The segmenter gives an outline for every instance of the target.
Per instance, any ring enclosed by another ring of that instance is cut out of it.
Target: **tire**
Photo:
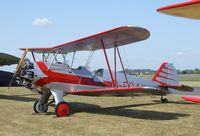
[[[61,102],[57,104],[55,108],[55,112],[57,117],[65,117],[69,116],[71,112],[71,108],[69,104],[66,102]]]
[[[168,103],[168,99],[166,98],[160,100],[162,101],[160,102],[164,103]]]
[[[48,111],[48,106],[44,106],[40,104],[39,103],[39,99],[36,99],[36,100],[33,106],[33,109],[35,113],[44,113]]]

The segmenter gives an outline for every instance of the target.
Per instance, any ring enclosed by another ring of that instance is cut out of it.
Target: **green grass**
[[[180,79],[180,81],[183,81],[194,82],[192,81],[196,82],[200,82],[200,74],[181,74],[183,75],[179,75]]]
[[[45,136],[57,135],[62,136],[145,136],[143,135],[154,136],[158,135],[167,136],[175,136],[179,135],[184,136],[192,135],[197,136],[200,132],[200,105],[187,102],[181,99],[179,95],[173,95],[167,97],[171,102],[167,104],[162,104],[158,101],[152,101],[155,100],[159,100],[159,97],[137,97],[133,99],[129,97],[92,97],[74,96],[70,95],[65,97],[65,101],[69,102],[72,106],[73,112],[70,117],[62,118],[57,118],[54,114],[54,107],[50,106],[48,112],[45,114],[34,114],[32,108],[34,100],[38,95],[33,94],[27,89],[19,87],[20,88],[11,88],[8,92],[7,88],[0,88],[0,136],[9,136],[14,135],[19,136],[28,136],[26,135],[36,136],[40,135]]]

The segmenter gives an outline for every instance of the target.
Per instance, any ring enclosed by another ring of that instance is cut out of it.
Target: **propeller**
[[[16,70],[12,77],[11,81],[10,81],[8,89],[9,89],[13,81],[16,77],[19,73],[20,75],[21,70],[25,60],[26,54],[27,56],[28,49],[27,47],[23,54],[16,68]]]

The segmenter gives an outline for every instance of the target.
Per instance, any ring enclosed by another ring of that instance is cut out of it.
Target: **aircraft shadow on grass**
[[[143,106],[154,105],[161,104],[160,102],[158,103],[151,103],[139,104],[135,104],[120,106],[109,107],[103,108],[97,105],[91,104],[82,103],[76,102],[71,102],[68,104],[70,104],[72,109],[72,113],[70,114],[75,115],[76,113],[80,113],[82,112],[94,114],[109,115],[123,117],[135,118],[139,119],[152,120],[174,120],[180,118],[178,117],[183,117],[191,115],[189,114],[178,113],[168,112],[159,111],[145,110],[131,109],[127,109],[127,108]],[[55,113],[53,112],[48,112],[44,114],[41,115],[55,115]]]
[[[170,101],[167,103],[172,104],[176,104],[189,105],[195,105],[196,103],[189,102],[183,101]],[[155,102],[161,102],[158,100],[152,100]]]
[[[25,97],[23,96],[32,96],[35,94],[30,94],[16,95],[11,95],[13,96],[9,95],[4,95],[0,94],[0,101],[2,99],[6,100],[10,100],[24,102],[30,102],[35,101],[35,98]]]
[[[70,102],[69,104],[71,105],[72,109],[72,115],[78,113],[83,112],[95,114],[110,115],[124,117],[134,118],[150,120],[172,120],[180,118],[178,117],[183,117],[191,115],[189,114],[177,113],[158,111],[146,110],[130,109],[126,109],[128,108],[135,107],[152,105],[156,105],[161,104],[160,101],[154,101],[154,103],[136,104],[127,105],[121,106],[108,107],[104,108],[97,105],[84,103],[74,102]],[[0,99],[17,101],[26,102],[31,102],[35,101],[35,98],[23,97],[26,96],[30,96],[35,94],[25,94],[23,95],[17,95],[13,96],[5,95],[0,95]],[[44,114],[41,115],[53,115],[56,113],[52,112],[48,112]],[[182,104],[194,104],[192,103],[187,103],[171,102],[169,103]]]
[[[190,114],[177,113],[165,112],[159,111],[155,111],[130,109],[126,109],[126,108],[142,106],[154,105],[161,104],[159,103],[152,103],[140,104],[136,104],[120,106],[109,107],[103,108],[99,106],[91,104],[79,103],[70,103],[72,107],[72,114],[74,114],[78,112],[85,112],[95,114],[111,115],[125,117],[142,119],[153,120],[167,120],[178,119],[178,117],[190,116],[188,115]]]

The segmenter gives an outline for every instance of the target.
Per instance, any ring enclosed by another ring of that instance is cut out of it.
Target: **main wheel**
[[[164,103],[168,103],[168,99],[166,98],[160,100],[162,101],[160,102]]]
[[[71,109],[70,105],[66,102],[61,102],[57,104],[55,108],[55,112],[57,117],[65,117],[70,115]]]
[[[34,104],[33,107],[33,111],[34,109],[35,113],[43,113],[47,112],[48,108],[49,107],[39,103],[39,99],[37,99]]]

